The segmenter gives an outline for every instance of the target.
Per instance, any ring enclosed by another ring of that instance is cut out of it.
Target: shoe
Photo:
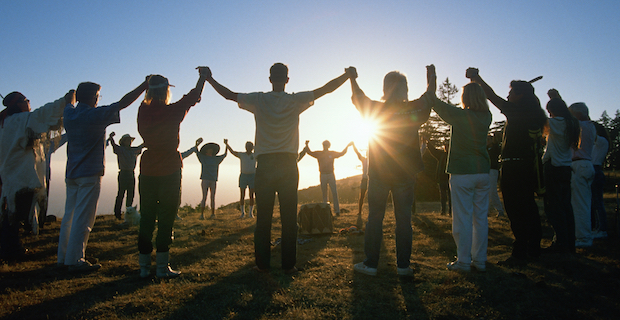
[[[496,216],[498,218],[502,218],[506,217],[506,214],[503,212],[498,212]]]
[[[354,265],[354,271],[356,271],[360,273],[372,276],[376,276],[377,272],[377,268],[372,268],[367,266],[362,262],[361,262]]]
[[[575,243],[575,247],[578,248],[585,248],[590,247],[594,244],[593,243],[592,239],[587,239],[589,240],[576,240]]]
[[[409,267],[405,267],[407,268],[397,268],[397,274],[400,276],[413,276],[414,272],[412,271],[414,270]]]
[[[202,215],[198,218],[201,220],[205,220],[205,216],[201,214]]]
[[[499,261],[497,264],[501,266],[512,267],[523,267],[527,265],[527,261],[526,260],[517,258],[513,256],[512,256],[507,259],[503,261]]]
[[[156,271],[156,276],[159,278],[170,278],[177,277],[182,273],[179,271],[175,271],[170,268],[169,259],[169,252],[156,252],[156,262],[157,266]]]
[[[77,273],[78,272],[90,272],[95,271],[101,268],[101,265],[97,263],[98,264],[92,264],[85,260],[83,261],[82,261],[77,264],[68,266],[68,271]]]
[[[146,278],[151,276],[150,270],[151,264],[151,254],[139,254],[140,278]]]
[[[452,262],[447,264],[447,269],[451,271],[466,272],[470,272],[471,270],[471,266],[457,261]]]
[[[608,237],[608,233],[606,231],[602,231],[598,230],[599,231],[593,231],[592,234],[593,238],[596,239],[607,239]]]
[[[215,216],[217,215],[213,214],[208,218],[210,219],[214,219],[217,217]]]
[[[478,272],[486,272],[486,262],[478,262],[472,261],[470,265],[470,267]]]
[[[184,220],[177,214],[175,219],[178,220]]]

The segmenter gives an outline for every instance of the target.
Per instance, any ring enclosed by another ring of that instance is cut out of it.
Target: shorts
[[[255,179],[255,174],[245,174],[241,173],[239,177],[239,188],[243,189],[247,188],[246,187],[250,189],[254,189]]]

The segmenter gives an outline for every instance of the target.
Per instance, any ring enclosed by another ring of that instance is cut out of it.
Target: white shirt
[[[592,151],[592,161],[593,165],[596,165],[601,166],[603,163],[605,159],[608,152],[609,146],[607,139],[601,136],[597,136],[597,138]]]
[[[584,160],[592,160],[592,150],[595,142],[596,136],[596,129],[592,122],[588,120],[589,121],[579,121],[580,126],[581,130],[581,140],[580,144],[579,149],[575,150],[573,148],[573,155],[572,159],[577,160],[577,159]]]
[[[289,94],[285,92],[272,92],[265,93],[260,92],[238,95],[238,104],[240,108],[253,113],[255,117],[256,126],[255,137],[255,153],[257,157],[262,154],[275,153],[291,153],[297,155],[299,144],[299,115],[314,103],[314,95],[312,91]]]
[[[556,167],[567,166],[571,166],[572,160],[572,151],[569,144],[569,139],[566,133],[566,120],[562,117],[554,117],[549,119],[549,134],[547,144],[541,161],[544,163],[550,160],[552,165]]]
[[[235,155],[240,159],[240,169],[242,174],[254,174],[256,171],[256,157],[254,153],[247,154],[247,152],[240,152]]]

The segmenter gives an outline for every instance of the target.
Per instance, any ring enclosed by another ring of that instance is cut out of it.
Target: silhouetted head
[[[98,106],[97,105],[99,100],[99,95],[101,87],[100,85],[92,82],[83,82],[78,85],[76,92],[76,98],[77,102],[81,102],[94,108]]]
[[[288,83],[289,78],[288,77],[288,67],[282,63],[275,63],[270,69],[270,76],[269,78],[271,83]]]
[[[397,71],[392,71],[387,74],[384,78],[383,86],[383,90],[384,94],[382,99],[386,102],[400,102],[408,100],[408,89],[407,80],[405,75]]]
[[[322,144],[324,149],[326,150],[330,148],[331,147],[331,143],[327,140],[324,140]]]
[[[571,114],[576,118],[581,121],[585,121],[590,120],[589,114],[589,110],[585,103],[581,102],[576,102],[578,103],[573,103],[569,108]]]
[[[208,156],[213,156],[217,154],[220,150],[220,146],[218,144],[211,142],[204,145],[203,146],[200,150],[200,154],[201,153]]]
[[[247,153],[251,153],[253,151],[254,147],[253,143],[251,141],[247,141],[245,145],[246,151]]]
[[[22,94],[18,92],[10,92],[3,100],[3,105],[6,106],[6,117],[16,113],[27,112],[31,111],[29,100]]]
[[[468,109],[474,111],[489,111],[486,95],[483,90],[481,86],[477,83],[471,82],[463,87],[463,89],[461,97],[461,101],[464,109]]]
[[[562,99],[558,98],[552,98],[554,99],[550,99],[546,106],[546,108],[549,113],[551,117],[561,117],[566,118],[571,117],[571,115],[566,104]]]
[[[170,85],[167,78],[160,75],[153,75],[149,77],[148,84],[148,88],[145,96],[144,103],[150,104],[154,101],[158,103],[165,104],[169,104],[171,97],[169,89]]]
[[[120,138],[119,143],[119,145],[127,147],[130,147],[131,145],[131,144],[135,138],[130,136],[129,134],[125,134]]]

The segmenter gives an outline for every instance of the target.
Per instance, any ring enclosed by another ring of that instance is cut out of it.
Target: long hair
[[[386,104],[395,103],[401,103],[408,100],[408,89],[407,80],[405,75],[397,71],[392,71],[387,74],[384,78],[383,88],[384,94],[382,99]]]
[[[144,101],[146,104],[150,104],[154,101],[167,105],[169,104],[171,97],[169,89],[169,84],[168,79],[160,75],[152,75],[148,81],[149,88],[147,90]]]
[[[461,101],[463,105],[464,109],[468,109],[473,111],[482,112],[488,112],[489,110],[486,95],[484,91],[480,85],[472,82],[464,86],[461,97]]]
[[[570,146],[576,149],[578,148],[580,141],[580,135],[581,131],[580,129],[579,122],[571,113],[568,108],[566,104],[562,99],[558,98],[553,98],[546,104],[546,109],[555,116],[563,117],[566,123],[565,136],[568,137],[569,143]]]
[[[546,123],[547,119],[545,112],[542,110],[539,98],[535,94],[535,90],[531,83],[526,81],[518,80],[513,80],[510,84],[511,88],[515,94],[523,94],[522,98],[516,103],[519,107],[530,109],[536,113],[536,116],[531,121],[542,129]]]

